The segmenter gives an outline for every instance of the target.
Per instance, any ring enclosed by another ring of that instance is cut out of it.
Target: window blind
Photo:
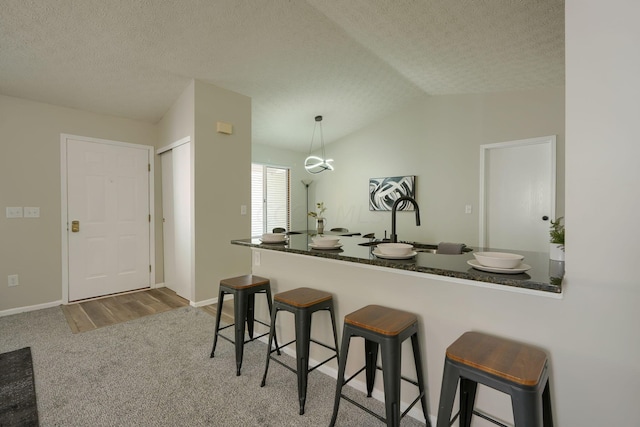
[[[257,164],[252,164],[251,190],[252,192],[252,205],[251,232],[252,236],[258,236],[266,232],[271,232],[273,228],[280,227],[289,230],[290,224],[290,172],[288,168],[283,168],[268,166]]]

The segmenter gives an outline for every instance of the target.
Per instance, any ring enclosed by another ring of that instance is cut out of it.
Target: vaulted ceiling
[[[478,93],[564,86],[564,0],[87,0],[0,0],[0,94],[156,123],[192,80],[197,79],[252,97],[253,142],[304,151],[308,150],[315,115],[322,114],[326,143],[346,135],[398,109],[417,98],[430,95]]]

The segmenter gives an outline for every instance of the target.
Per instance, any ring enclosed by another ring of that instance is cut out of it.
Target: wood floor
[[[164,312],[189,305],[188,301],[167,288],[157,288],[104,297],[61,306],[62,310],[73,333],[84,332],[150,315]],[[226,304],[223,310],[223,320],[233,324],[233,309],[229,316],[227,308],[230,304]],[[216,316],[217,304],[201,307],[206,313]]]

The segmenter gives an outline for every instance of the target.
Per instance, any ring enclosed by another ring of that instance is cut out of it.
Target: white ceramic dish
[[[283,233],[264,233],[260,239],[262,243],[281,243],[286,241],[286,237],[288,237]]]
[[[511,269],[519,266],[524,258],[522,255],[512,253],[496,252],[474,252],[474,255],[479,264],[488,267],[506,269]]]
[[[413,251],[413,247],[411,244],[399,243],[382,243],[377,245],[377,249],[379,253],[390,256],[405,256]]]
[[[394,259],[398,260],[403,259],[408,259],[412,258],[417,255],[417,252],[413,251],[403,255],[393,255],[381,253],[377,248],[372,251],[374,255],[380,258],[387,259]]]
[[[338,244],[340,238],[336,236],[317,236],[312,239],[314,244],[319,247],[333,247]]]
[[[343,245],[339,243],[334,245],[335,246],[323,246],[312,243],[308,245],[314,249],[328,250],[332,250],[341,248]]]
[[[522,273],[530,269],[532,267],[524,263],[520,263],[517,267],[513,268],[501,268],[484,266],[476,260],[468,260],[467,263],[473,267],[479,270],[487,272],[499,273],[508,274],[517,274]]]

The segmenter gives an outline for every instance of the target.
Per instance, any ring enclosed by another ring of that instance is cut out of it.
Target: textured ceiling
[[[252,97],[254,142],[308,151],[315,115],[322,113],[325,142],[333,141],[394,111],[415,99],[426,95],[476,93],[564,86],[564,0],[557,0],[87,0],[0,0],[0,94],[152,122],[158,121],[194,78]]]

